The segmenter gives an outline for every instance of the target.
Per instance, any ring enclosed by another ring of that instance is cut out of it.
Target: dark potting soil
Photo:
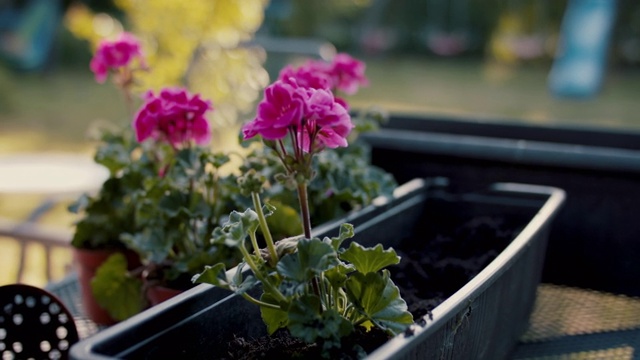
[[[235,338],[229,345],[228,360],[243,359],[293,359],[316,360],[326,359],[322,356],[321,347],[317,344],[310,344],[293,337],[285,330],[281,330],[270,336],[265,336],[255,339],[247,340],[243,338]],[[367,333],[358,329],[347,338],[343,340],[344,344],[342,348],[334,350],[329,356],[330,359],[358,359],[371,352],[390,339],[389,335],[378,329],[374,329]]]
[[[520,230],[509,224],[503,218],[491,217],[476,217],[466,222],[461,226],[452,221],[448,224],[439,224],[436,230],[434,226],[415,230],[416,236],[404,240],[396,251],[401,257],[401,263],[390,268],[393,280],[398,287],[412,314],[416,320],[429,313],[434,308],[452,295],[485,268],[515,237]]]
[[[396,250],[402,259],[398,265],[390,267],[392,277],[415,320],[420,319],[458,290],[489,264],[515,237],[520,229],[514,229],[513,224],[508,224],[504,219],[495,217],[475,217],[460,226],[460,222],[453,219],[441,222],[434,226],[425,225],[413,231],[414,236],[403,240]],[[267,336],[255,339],[236,338],[229,346],[229,359],[252,359],[289,358],[320,359],[320,351],[317,345],[304,343],[288,335],[285,330],[271,337]],[[357,333],[344,344],[360,344],[368,354],[386,342],[390,338],[381,332]],[[337,354],[331,359],[356,359],[360,356],[352,351],[350,354]],[[352,345],[342,345],[348,349]]]

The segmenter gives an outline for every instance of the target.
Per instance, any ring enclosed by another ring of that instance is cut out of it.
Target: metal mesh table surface
[[[104,327],[96,324],[87,317],[84,311],[81,299],[81,293],[80,286],[77,275],[75,273],[71,273],[61,280],[57,282],[49,284],[45,289],[59,298],[65,305],[73,317],[75,322],[80,339],[86,338],[98,332]]]
[[[640,298],[618,295],[583,289],[547,284],[541,284],[538,289],[535,308],[530,320],[530,327],[515,350],[512,358],[516,360],[585,359],[608,359],[613,360],[640,359]]]

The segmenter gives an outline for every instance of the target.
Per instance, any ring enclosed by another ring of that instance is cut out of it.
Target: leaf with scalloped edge
[[[115,253],[108,258],[97,270],[95,275],[90,284],[93,293],[96,300],[100,306],[107,310],[111,317],[118,321],[126,319],[138,313],[143,310],[145,303],[142,291],[142,280],[131,276],[127,269],[127,261],[125,256],[121,253]]]
[[[391,280],[388,270],[383,270],[381,274],[372,272],[365,274],[358,272],[351,275],[347,281],[345,289],[348,296],[360,313],[363,321],[369,320],[384,330],[397,334],[405,330],[413,321],[412,315],[408,312],[406,303],[400,296],[399,290]]]
[[[377,244],[374,248],[366,248],[359,244],[354,242],[352,242],[349,248],[340,254],[340,259],[349,262],[355,266],[356,270],[364,274],[372,272],[374,273],[391,265],[399,264],[400,258],[392,248],[384,250],[381,244]]]

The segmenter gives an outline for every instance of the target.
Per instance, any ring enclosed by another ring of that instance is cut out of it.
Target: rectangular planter
[[[517,235],[503,251],[469,282],[433,310],[433,319],[425,318],[413,325],[405,333],[395,337],[370,355],[370,359],[438,358],[463,359],[471,358],[496,359],[506,358],[527,326],[542,268],[549,227],[564,199],[564,192],[556,188],[506,183],[494,184],[484,190],[469,192],[454,192],[447,185],[446,179],[413,180],[400,187],[392,200],[378,199],[375,204],[347,218],[316,229],[315,235],[336,235],[339,224],[345,221],[353,223],[356,229],[355,240],[366,246],[382,243],[386,246],[401,247],[400,241],[421,231],[426,225],[435,226],[479,216],[499,216],[519,230]],[[251,338],[263,335],[267,332],[260,320],[259,309],[241,298],[216,287],[201,285],[189,291],[80,342],[71,349],[72,359],[107,359],[111,358],[140,359],[169,358],[208,359],[221,357],[220,345],[233,339],[235,335]]]
[[[373,163],[394,174],[399,182],[418,177],[444,176],[448,178],[452,188],[461,191],[472,191],[496,182],[530,183],[561,188],[567,192],[567,200],[553,225],[543,272],[543,282],[591,289],[640,297],[640,287],[636,286],[640,273],[637,260],[640,256],[640,242],[636,240],[640,230],[637,215],[640,211],[640,132],[629,129],[596,128],[585,126],[563,126],[551,124],[528,124],[512,120],[457,118],[442,118],[395,115],[379,132],[366,135],[366,139],[373,147]],[[571,258],[571,266],[567,266],[567,258]]]

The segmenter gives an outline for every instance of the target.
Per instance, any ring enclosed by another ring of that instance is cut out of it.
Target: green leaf
[[[169,255],[175,242],[168,233],[163,232],[161,228],[153,227],[147,227],[133,235],[129,234],[122,234],[121,239],[127,246],[140,254],[142,258],[149,260],[151,262],[160,263],[164,261]]]
[[[354,242],[352,242],[349,248],[340,254],[340,259],[351,263],[355,266],[356,270],[364,274],[372,272],[376,272],[390,265],[399,264],[400,258],[392,248],[384,250],[381,244],[377,244],[374,248],[366,248],[359,244]]]
[[[413,317],[407,310],[407,306],[404,300],[400,297],[399,290],[391,280],[388,270],[383,270],[382,274],[370,272],[365,275],[359,272],[357,272],[350,276],[346,283],[346,291],[349,298],[363,317],[363,320],[369,320],[382,329],[397,334],[405,330],[407,326],[413,322]]]
[[[229,290],[231,290],[230,281],[226,275],[226,268],[224,264],[220,263],[213,266],[205,266],[205,269],[201,273],[194,275],[191,279],[193,283],[205,283],[213,285]]]
[[[348,277],[348,274],[355,270],[354,265],[341,263],[336,266],[324,272],[324,276],[330,283],[333,288],[337,289],[343,287]]]
[[[267,327],[268,334],[271,335],[280,328],[285,328],[288,324],[288,314],[286,311],[279,309],[275,309],[267,307],[261,306],[261,316],[264,322]],[[277,302],[269,293],[265,293],[261,296],[260,300],[271,304],[277,304]]]
[[[204,271],[192,277],[192,282],[197,283],[207,283],[225,289],[232,291],[238,294],[244,293],[253,287],[257,282],[254,276],[250,276],[243,278],[242,274],[245,263],[243,262],[237,266],[235,274],[231,276],[227,273],[225,265],[220,263],[213,266],[206,266]]]
[[[92,291],[99,305],[108,311],[111,316],[116,320],[120,321],[130,317],[138,313],[143,310],[145,303],[142,292],[142,281],[138,278],[132,277],[127,270],[127,261],[125,256],[121,253],[116,253],[108,258],[107,261],[100,266],[91,282]]]
[[[316,238],[312,239],[300,239],[297,247],[298,251],[294,253],[286,255],[279,261],[276,268],[279,274],[290,280],[301,282],[305,282],[311,280],[314,276],[319,274],[338,264],[337,254],[333,248],[329,245]]]
[[[291,334],[309,343],[317,342],[319,338],[323,340],[324,349],[335,347],[339,347],[341,338],[350,334],[353,330],[353,325],[336,311],[332,309],[325,310],[320,312],[321,306],[320,299],[314,295],[306,295],[291,304],[288,314],[288,328]]]
[[[227,154],[223,153],[207,153],[206,156],[207,156],[206,161],[207,161],[212,164],[213,167],[218,168],[222,167],[224,165],[230,161],[230,157]]]
[[[181,209],[185,206],[185,202],[184,195],[178,192],[171,192],[171,193],[163,195],[158,204],[159,208],[166,213],[166,216],[173,217],[177,216]]]
[[[334,237],[330,239],[325,238],[324,242],[329,242],[333,248],[337,251],[340,247],[344,241],[354,236],[354,228],[352,224],[346,223],[342,223],[340,229],[338,237]]]
[[[234,211],[230,214],[229,219],[222,227],[217,227],[213,233],[213,241],[216,243],[224,242],[225,245],[231,247],[239,247],[241,243],[245,240],[249,233],[255,233],[259,225],[258,215],[251,209],[247,209],[242,213]]]

